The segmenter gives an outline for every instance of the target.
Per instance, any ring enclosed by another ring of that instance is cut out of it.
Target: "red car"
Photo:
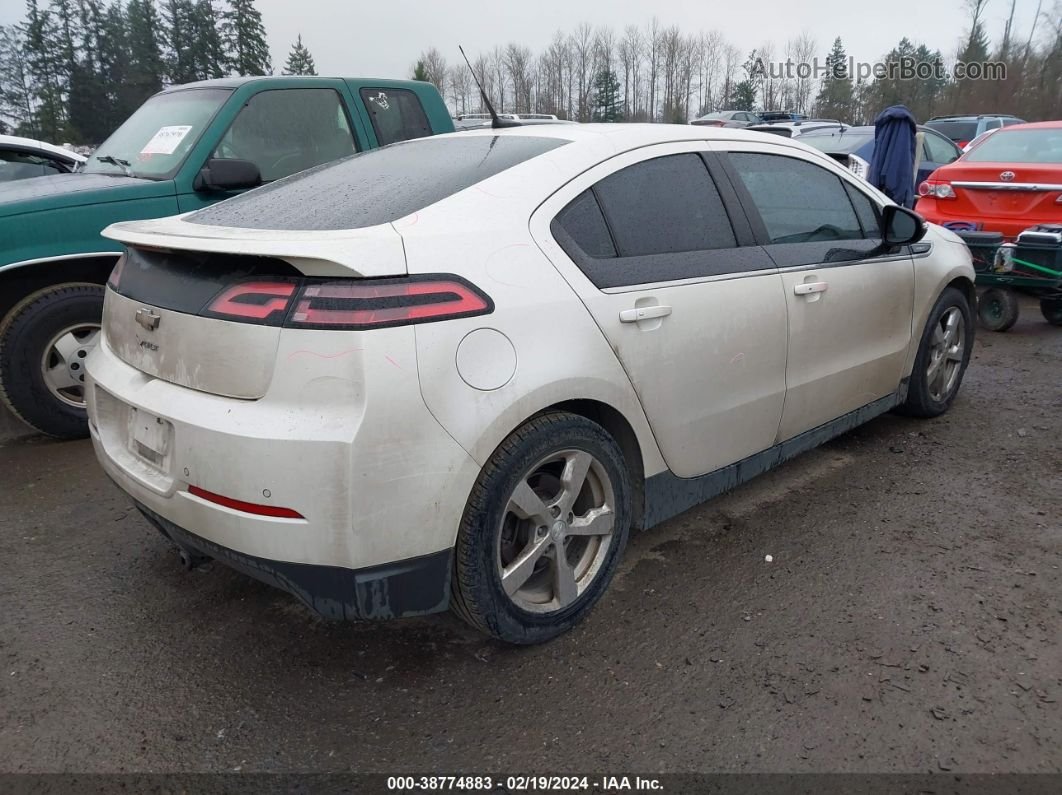
[[[1006,127],[984,138],[956,161],[938,169],[920,187],[916,210],[929,221],[959,231],[996,231],[1010,239],[1031,226],[1048,223],[1062,223],[1062,120]]]

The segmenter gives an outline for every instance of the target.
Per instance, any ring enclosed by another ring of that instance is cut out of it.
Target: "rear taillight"
[[[953,199],[957,198],[956,194],[951,183],[928,180],[920,184],[918,190],[920,196],[925,197],[939,199]]]
[[[262,323],[268,325],[279,325],[286,315],[292,295],[295,293],[297,285],[291,282],[270,282],[256,281],[241,283],[226,289],[212,301],[208,308],[207,315],[223,319]]]
[[[471,284],[457,276],[442,274],[402,278],[333,280],[311,279],[242,282],[227,288],[215,297],[202,314],[219,319],[292,328],[347,329],[368,329],[437,321],[490,313],[494,309],[491,299]]]
[[[406,280],[386,283],[330,283],[305,286],[301,291],[287,325],[293,327],[338,328],[367,328],[400,325],[484,314],[492,310],[489,299],[469,284],[451,277],[433,277],[429,279]]]
[[[112,289],[117,290],[126,259],[124,254],[119,257],[106,282],[107,286]]]

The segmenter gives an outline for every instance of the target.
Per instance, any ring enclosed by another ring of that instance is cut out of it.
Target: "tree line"
[[[1062,0],[1039,0],[1030,28],[1020,32],[1015,25],[1016,0],[1004,0],[1009,19],[994,44],[984,19],[986,6],[994,0],[961,0],[966,15],[961,42],[951,57],[906,38],[881,58],[884,72],[881,76],[853,74],[843,42],[838,37],[828,52],[822,53],[816,40],[805,32],[779,44],[768,41],[746,54],[717,31],[686,32],[653,19],[646,25],[616,29],[581,24],[570,32],[558,31],[545,49],[537,53],[515,42],[475,57],[472,65],[497,111],[551,113],[561,118],[580,121],[683,122],[716,110],[785,110],[857,124],[870,122],[879,111],[890,105],[905,103],[919,120],[951,113],[1012,113],[1032,121],[1062,116]],[[413,68],[413,77],[434,83],[455,113],[484,112],[479,93],[463,61],[449,62],[438,47],[423,51]],[[953,77],[954,62],[970,63],[1001,62],[1005,68],[1005,79],[992,80]],[[928,78],[904,79],[898,67],[906,62],[938,66]],[[820,64],[818,71],[799,70],[798,64]],[[788,62],[793,68],[771,68]]]
[[[252,0],[114,0],[105,6],[104,0],[27,0],[25,17],[20,24],[0,28],[0,130],[56,142],[93,145],[101,142],[150,96],[168,85],[229,76],[272,74],[273,69],[262,17]],[[313,58],[299,36],[284,67],[285,74],[316,74]]]

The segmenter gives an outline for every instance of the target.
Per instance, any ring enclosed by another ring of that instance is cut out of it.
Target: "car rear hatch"
[[[108,283],[103,324],[105,342],[120,359],[149,376],[203,392],[250,400],[264,396],[271,381],[281,334],[285,328],[329,328],[333,318],[359,314],[382,288],[405,279],[406,265],[400,236],[389,226],[362,231],[339,246],[330,246],[350,262],[356,261],[359,249],[367,266],[359,270],[312,253],[313,245],[304,246],[311,256],[299,255],[296,244],[263,241],[268,235],[248,233],[256,239],[246,244],[219,236],[192,239],[146,234],[141,226],[136,236],[116,231],[114,236],[139,242],[129,246]],[[266,254],[271,250],[283,252],[284,256]],[[342,323],[335,328],[350,328],[352,324]],[[197,248],[170,247],[167,243]]]

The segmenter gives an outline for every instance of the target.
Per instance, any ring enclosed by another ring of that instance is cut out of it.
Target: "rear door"
[[[586,172],[549,199],[533,216],[531,229],[540,246],[579,295],[617,355],[637,393],[668,467],[681,478],[708,473],[774,445],[785,392],[786,304],[779,274],[764,250],[753,242],[751,230],[724,175],[709,172],[707,146],[702,142],[685,142],[649,147],[620,155]]]
[[[907,252],[882,248],[878,204],[851,179],[838,175],[811,155],[761,144],[729,144],[724,156],[729,174],[753,221],[755,231],[780,272],[789,316],[789,343],[786,373],[787,391],[778,439],[789,439],[897,391],[912,337],[914,286],[913,261]]]

